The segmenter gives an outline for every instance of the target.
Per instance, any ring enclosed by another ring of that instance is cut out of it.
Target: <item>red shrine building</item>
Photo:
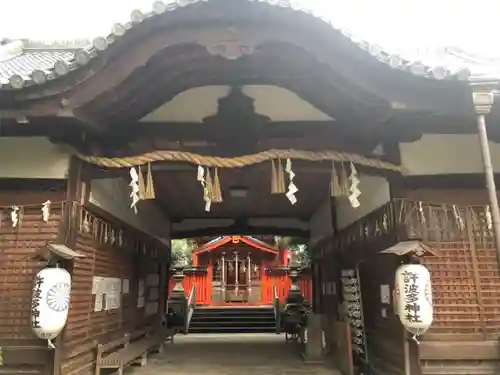
[[[291,280],[289,276],[290,266],[293,261],[293,252],[286,249],[279,249],[255,237],[249,236],[220,236],[203,244],[192,252],[192,266],[184,270],[185,278],[183,282],[184,290],[189,291],[194,283],[197,287],[197,305],[263,305],[272,304],[274,293],[273,289],[276,285],[276,292],[281,300],[285,298],[291,285]],[[306,298],[310,298],[312,294],[312,288],[309,273],[305,269],[300,272],[299,282],[302,292]]]

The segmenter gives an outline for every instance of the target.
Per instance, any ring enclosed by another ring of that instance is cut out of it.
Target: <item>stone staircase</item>
[[[276,324],[274,314],[274,310],[272,306],[255,307],[232,307],[234,306],[218,307],[213,306],[211,307],[198,307],[194,312],[189,329],[189,333],[275,333],[276,329]]]

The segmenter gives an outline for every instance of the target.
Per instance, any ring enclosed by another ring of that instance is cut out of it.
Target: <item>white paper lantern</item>
[[[69,307],[71,286],[71,276],[65,269],[57,268],[45,268],[36,275],[33,287],[33,291],[31,309],[31,323],[34,333],[40,338],[50,340],[54,339],[63,329],[67,320]]]
[[[433,321],[433,307],[432,298],[431,279],[429,271],[423,265],[417,264],[401,265],[396,271],[395,276],[395,297],[396,311],[405,329],[416,336],[425,333],[430,327]]]

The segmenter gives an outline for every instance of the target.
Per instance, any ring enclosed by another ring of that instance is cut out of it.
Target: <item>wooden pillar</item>
[[[197,254],[193,254],[192,259],[192,266],[194,267],[198,266],[198,256]]]
[[[159,258],[160,263],[159,286],[159,306],[158,311],[160,322],[164,322],[166,318],[166,307],[167,303],[166,302],[168,297],[169,281],[169,269],[168,254],[161,254]]]
[[[288,249],[285,249],[280,252],[280,262],[279,266],[287,266],[288,257],[288,253],[289,253]]]
[[[261,284],[261,302],[265,303],[268,302],[267,299],[267,292],[268,294],[267,287],[267,278],[265,272],[264,260],[263,262],[262,260],[260,272]]]
[[[79,224],[79,208],[78,204],[83,205],[86,201],[90,188],[89,184],[83,176],[83,171],[84,163],[74,155],[70,161],[66,190],[66,203],[63,210],[58,242],[63,244],[73,250],[76,244]],[[63,340],[66,330],[66,326],[63,331],[56,337],[53,361],[53,375],[61,375],[63,347]],[[62,266],[73,276],[73,261],[66,261]]]
[[[212,262],[210,262],[207,267],[207,272],[206,276],[207,280],[206,284],[205,301],[206,304],[211,304],[212,302],[212,291],[213,271],[213,266]]]

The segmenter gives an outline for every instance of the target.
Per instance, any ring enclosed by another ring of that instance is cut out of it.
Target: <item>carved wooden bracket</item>
[[[220,32],[207,35],[205,34],[202,38],[198,38],[197,42],[205,47],[211,55],[220,56],[229,60],[235,60],[243,56],[253,54],[256,48],[263,40],[258,40],[254,37],[249,37],[244,35],[236,29],[230,28]]]
[[[254,51],[254,47],[249,45],[242,44],[237,41],[230,41],[226,42],[205,46],[208,52],[212,55],[217,55],[229,60],[235,60],[245,55],[251,55]]]

